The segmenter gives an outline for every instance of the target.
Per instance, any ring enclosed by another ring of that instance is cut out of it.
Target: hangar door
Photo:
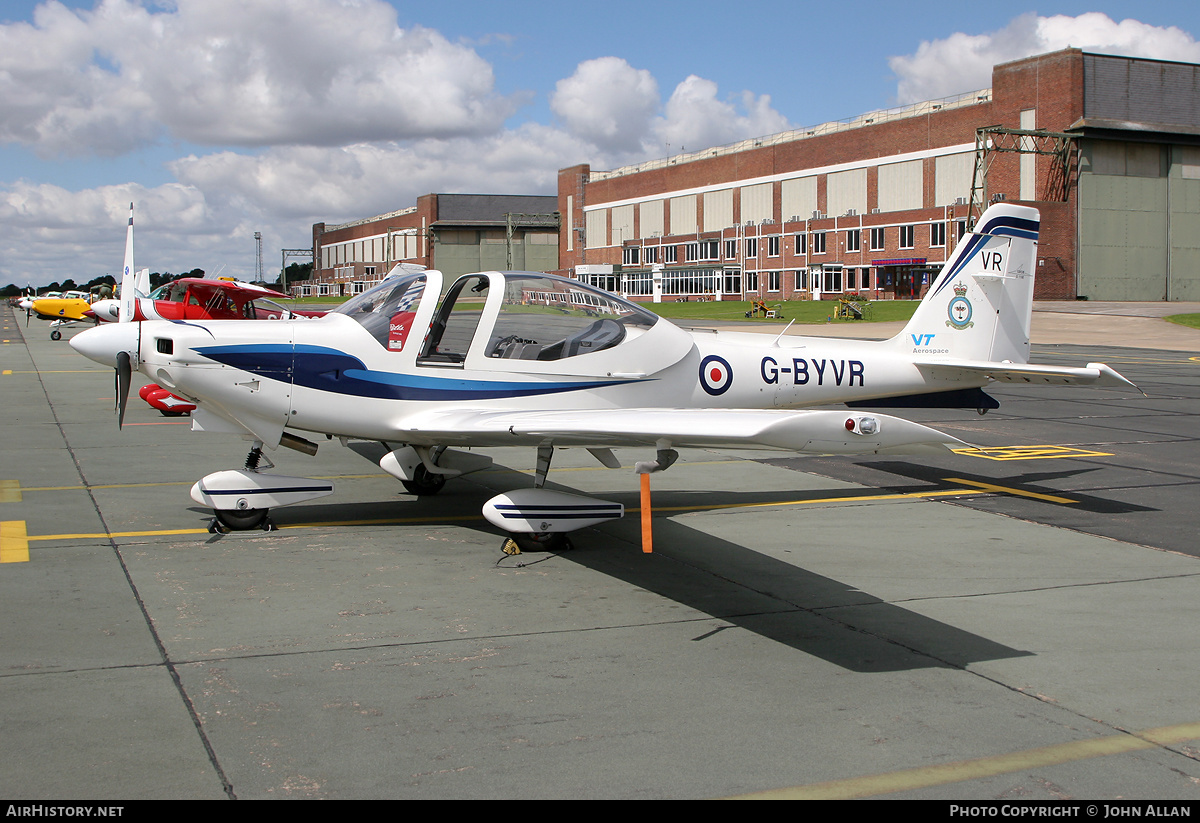
[[[1078,197],[1079,207],[1079,233],[1078,294],[1092,300],[1138,301],[1200,300],[1200,148],[1156,143],[1082,140]]]

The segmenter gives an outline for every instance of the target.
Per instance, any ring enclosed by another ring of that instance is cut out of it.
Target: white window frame
[[[945,222],[937,221],[930,224],[930,247],[945,247],[946,241]]]

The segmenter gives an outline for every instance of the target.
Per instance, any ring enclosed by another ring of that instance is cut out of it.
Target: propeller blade
[[[122,351],[116,355],[116,398],[118,414],[119,429],[123,428],[123,419],[127,405],[131,379],[131,360],[128,352]]]

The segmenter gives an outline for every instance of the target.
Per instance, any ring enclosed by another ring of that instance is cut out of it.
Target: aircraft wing
[[[252,298],[291,299],[290,295],[271,289],[247,282],[222,278],[190,278],[189,282],[207,289],[226,293],[246,295]]]
[[[1083,368],[981,361],[955,360],[940,361],[918,361],[915,365],[923,372],[940,378],[976,380],[982,376],[999,382],[1018,383],[1037,383],[1067,385],[1085,385],[1138,388],[1134,384],[1107,365],[1100,363],[1089,363]]]
[[[632,408],[558,411],[498,411],[475,409],[428,412],[404,418],[395,439],[413,443],[446,444],[472,446],[540,445],[603,447],[637,446],[755,448],[826,454],[905,454],[934,452],[970,445],[954,437],[914,422],[882,414],[826,410],[753,410]]]

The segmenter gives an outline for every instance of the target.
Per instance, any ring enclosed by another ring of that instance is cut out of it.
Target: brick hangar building
[[[1041,299],[1146,300],[1200,300],[1200,66],[1093,54],[1071,49],[995,66],[992,88],[600,173],[583,164],[559,171],[560,266],[610,290],[629,295],[648,294],[655,265],[661,266],[663,299],[686,296],[776,299],[827,297],[860,290],[878,297],[918,297],[983,205],[1001,199],[1036,206],[1043,216],[1035,295]]]
[[[883,299],[918,297],[983,207],[1001,199],[1035,206],[1043,218],[1035,284],[1038,299],[1147,300],[1200,300],[1200,65],[1101,55],[1070,49],[995,66],[992,88],[602,172],[581,164],[559,171],[557,198],[540,198],[512,195],[427,195],[414,208],[336,226],[314,225],[315,282],[322,291],[357,291],[380,279],[394,261],[418,262],[454,274],[488,268],[520,268],[568,274],[635,299],[648,299],[659,277],[663,299],[829,299],[852,291]]]

